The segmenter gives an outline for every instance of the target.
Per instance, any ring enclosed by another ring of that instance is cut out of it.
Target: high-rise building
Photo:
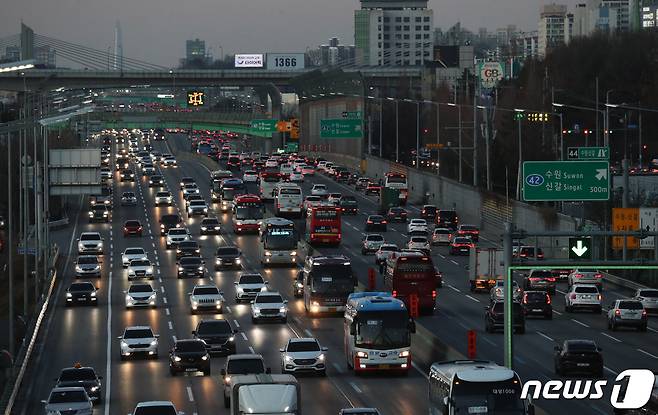
[[[516,56],[524,60],[533,58],[537,58],[539,55],[539,38],[538,31],[533,31],[529,32],[518,32],[514,35],[513,41],[515,45]]]
[[[427,0],[361,0],[361,10],[356,10],[354,15],[355,27],[356,62],[360,65],[383,66],[408,66],[421,65],[432,58],[433,44],[433,11],[427,8]]]
[[[652,29],[658,27],[658,0],[645,0],[641,5],[641,25],[642,29]]]
[[[353,65],[355,62],[355,45],[341,45],[339,40],[336,36],[329,39],[329,44],[321,45],[319,47],[319,58],[318,65],[324,66]]]
[[[114,70],[123,71],[123,53],[122,32],[120,22],[117,20],[115,27],[114,57],[113,68]]]
[[[5,54],[3,59],[8,62],[20,61],[21,57],[21,47],[19,46],[7,46],[5,50]]]
[[[586,3],[577,4],[574,13],[574,28],[573,33],[574,37],[583,36],[588,36],[596,32],[611,34],[633,30],[638,30],[640,26],[640,7],[639,0],[587,0]]]
[[[201,61],[205,60],[206,56],[206,52],[205,41],[197,38],[193,40],[186,40],[186,58],[187,62],[197,61]]]
[[[539,56],[545,56],[552,49],[556,47],[570,42],[572,35],[574,18],[573,14],[568,14],[566,5],[551,4],[543,6],[540,16],[538,31],[538,48]]]
[[[44,46],[39,46],[34,48],[34,55],[35,65],[39,67],[48,68],[56,68],[56,50],[46,45]]]

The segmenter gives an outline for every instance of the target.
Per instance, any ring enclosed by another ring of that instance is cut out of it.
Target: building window
[[[408,34],[404,34],[404,38],[405,40],[409,40],[410,39],[410,35]]]
[[[390,17],[385,16],[384,19],[384,23],[386,23],[390,22]]]
[[[390,43],[386,42],[384,44],[384,48],[387,49],[391,48],[390,47]]]
[[[395,22],[401,22],[402,20],[402,18],[398,16],[398,17],[395,18]]]
[[[410,65],[410,61],[408,60],[404,60],[404,65],[406,66]]]
[[[422,27],[421,25],[416,25],[415,28],[416,31],[420,31]]]
[[[400,48],[402,48],[402,44],[401,43],[397,43],[396,42],[395,47],[399,49]]]
[[[421,61],[420,59],[416,59],[415,63],[417,66],[421,65]]]
[[[399,34],[395,34],[395,39],[400,40],[402,37],[402,35],[398,33]]]
[[[381,31],[382,29],[382,25],[378,25],[377,29],[378,27],[378,31]]]
[[[381,22],[382,21],[382,17],[380,16],[378,16],[378,22]]]
[[[395,28],[396,31],[400,31],[402,30],[402,26],[400,25],[396,25]]]
[[[429,39],[430,35],[428,34],[424,34],[423,37],[423,39]]]
[[[415,18],[415,22],[419,23],[421,22],[421,18],[422,17],[418,16],[416,17]]]
[[[397,66],[401,66],[402,65],[402,61],[400,60],[396,60],[396,64]]]
[[[410,17],[404,17],[403,21],[406,22],[410,22]]]
[[[378,35],[378,39],[381,40],[382,39],[382,35],[380,32]]]
[[[404,25],[404,31],[408,31],[410,30],[410,26],[408,25]]]
[[[417,50],[415,53],[415,56],[420,56],[421,54],[421,52]]]
[[[388,40],[390,39],[390,35],[388,34],[384,34],[384,40]]]
[[[382,52],[380,50],[378,53],[379,58],[380,57],[382,56]]]
[[[402,52],[400,51],[396,51],[395,55],[396,57],[400,57],[402,54]]]
[[[424,51],[423,56],[429,56],[430,54],[430,52],[428,51]]]
[[[381,48],[382,46],[382,42],[378,42],[378,48]]]
[[[415,37],[416,40],[420,40],[422,37],[422,35],[420,34],[416,34]]]
[[[424,22],[428,22],[430,21],[430,17],[429,16],[425,16],[423,19]]]
[[[430,30],[430,26],[429,25],[425,25],[424,28],[424,30],[428,31]]]
[[[404,55],[405,57],[409,57],[410,56],[410,52],[408,51],[404,51]]]

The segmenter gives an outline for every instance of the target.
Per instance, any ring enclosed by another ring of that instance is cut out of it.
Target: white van
[[[275,215],[286,214],[301,215],[303,210],[303,197],[301,188],[296,184],[283,182],[278,184],[277,184],[274,190],[275,208]]]

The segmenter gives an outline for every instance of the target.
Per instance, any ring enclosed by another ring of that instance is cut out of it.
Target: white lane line
[[[166,315],[169,316],[170,314],[170,310],[171,309],[167,308],[165,310]]]
[[[163,301],[166,305],[168,302],[166,297],[163,297]]]
[[[606,366],[604,366],[604,370],[605,370],[611,373],[616,376],[617,374],[618,376],[618,373],[611,369]]]
[[[623,342],[619,339],[608,334],[604,332],[601,332],[602,335],[615,341],[616,342],[620,343]]]
[[[637,348],[639,349],[636,350],[642,353],[655,359],[658,359],[658,356],[652,354],[642,349]]]
[[[572,321],[584,327],[585,327],[589,328],[590,326],[586,324],[575,319],[571,319],[571,321]]]
[[[333,365],[336,370],[340,373],[344,373],[344,371],[345,371],[341,365],[335,362],[334,361]]]
[[[539,331],[537,331],[537,335],[538,334],[546,339],[551,342],[554,342],[554,339]]]
[[[350,386],[358,393],[363,393],[361,389],[353,382],[349,382]]]
[[[560,293],[560,294],[564,295],[567,293],[561,290],[557,289],[556,288],[556,292]]]
[[[468,298],[474,301],[479,303],[480,301],[480,300],[469,295],[464,295]]]
[[[237,320],[233,320],[236,327],[237,328],[241,327],[240,326],[239,322]]]
[[[304,330],[304,331],[307,336],[311,338],[313,337],[313,335],[311,331],[307,329]]]
[[[461,292],[462,291],[457,288],[449,284],[447,284],[448,287],[457,292]]]
[[[451,259],[450,261],[455,265],[459,265],[460,264],[456,261]]]
[[[170,330],[173,330],[173,325],[171,321],[168,321],[168,326]]]
[[[658,330],[654,329],[650,327],[647,327],[648,330],[655,333],[658,333]]]
[[[251,354],[255,354],[255,351],[253,347],[251,346],[249,346],[249,349]]]
[[[161,284],[163,282],[161,277],[158,277],[158,280]]]
[[[165,291],[165,290],[164,286],[159,287],[161,288],[161,292],[164,293]]]
[[[439,255],[442,259],[446,259],[446,258],[443,254],[439,254]]]
[[[247,341],[248,341],[248,339],[245,333],[243,332],[241,332],[241,334],[244,340]]]
[[[108,286],[108,310],[107,325],[106,366],[105,382],[107,386],[105,390],[105,398],[104,415],[110,415],[111,379],[111,360],[112,338],[111,328],[112,314],[111,300],[112,286],[112,271],[110,271],[108,278],[109,279]]]
[[[194,398],[191,387],[189,386],[186,387],[186,388],[189,401],[192,402],[194,402]]]
[[[226,305],[225,308],[228,312],[228,313],[232,313],[232,311],[230,307],[231,306]]]
[[[553,314],[554,313],[558,315],[562,315],[562,313],[556,310],[553,310]]]

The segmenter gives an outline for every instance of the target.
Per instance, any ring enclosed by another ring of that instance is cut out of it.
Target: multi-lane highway
[[[234,304],[234,283],[240,271],[214,271],[210,265],[205,279],[177,279],[175,267],[175,251],[165,249],[164,238],[159,236],[158,219],[166,213],[180,213],[185,219],[183,199],[178,185],[182,177],[193,177],[210,204],[209,171],[202,165],[179,157],[178,168],[161,169],[167,185],[175,197],[175,206],[155,207],[153,200],[158,189],[148,188],[148,178],[138,175],[136,182],[120,182],[117,172],[112,181],[115,204],[110,224],[88,224],[85,204],[70,229],[67,260],[60,270],[63,279],[56,292],[56,306],[49,321],[43,348],[34,360],[40,371],[25,382],[29,392],[23,413],[38,413],[60,370],[77,362],[94,367],[103,378],[103,401],[97,408],[99,414],[129,414],[139,401],[162,399],[172,400],[186,414],[224,414],[220,373],[225,357],[213,357],[211,377],[169,376],[167,354],[175,339],[189,338],[198,321],[207,318],[226,318],[238,329],[237,352],[262,354],[274,373],[280,373],[279,349],[289,337],[316,337],[328,350],[328,377],[300,377],[304,411],[313,414],[335,414],[342,408],[355,406],[378,407],[383,414],[427,414],[427,366],[418,362],[407,377],[377,375],[357,377],[346,368],[343,346],[342,319],[338,317],[313,318],[305,316],[302,302],[292,296],[292,281],[297,271],[292,268],[261,269],[258,259],[258,237],[253,235],[235,236],[230,228],[230,215],[214,209],[216,215],[224,225],[221,236],[199,236],[200,218],[186,219],[185,225],[200,244],[203,256],[209,265],[217,246],[234,243],[242,250],[245,260],[244,271],[260,271],[270,283],[270,290],[278,290],[290,303],[290,317],[287,324],[279,323],[252,325],[249,304]],[[553,321],[528,319],[526,334],[515,336],[515,367],[522,379],[538,379],[544,381],[555,378],[553,363],[554,346],[569,338],[594,339],[603,350],[606,377],[611,379],[624,369],[632,367],[658,369],[658,322],[651,319],[647,333],[631,331],[609,332],[604,316],[587,313],[568,314],[564,310],[564,286],[560,286],[553,302],[555,315]],[[484,332],[484,308],[488,303],[488,295],[470,293],[468,289],[467,257],[449,257],[447,248],[432,247],[432,257],[444,276],[444,287],[439,293],[435,315],[421,317],[418,321],[442,342],[465,355],[467,347],[466,332],[474,328],[478,333],[477,353],[479,358],[503,361],[503,335]],[[73,262],[77,256],[75,238],[85,231],[100,231],[105,243],[98,307],[65,307],[64,290],[73,279]],[[320,248],[319,252],[344,254],[352,258],[352,265],[362,283],[367,283],[367,269],[374,266],[374,256],[360,256],[360,245],[366,216],[377,211],[376,199],[317,174],[301,185],[305,195],[310,193],[311,183],[325,183],[330,191],[356,195],[359,202],[360,214],[343,218],[343,243],[337,248]],[[128,287],[127,271],[121,265],[121,254],[126,247],[144,247],[155,266],[156,278],[152,283],[159,295],[157,309],[125,310],[124,292]],[[124,328],[133,325],[150,325],[159,336],[159,359],[120,361],[118,340]],[[228,304],[223,315],[190,315],[188,293],[194,285],[202,282],[215,284],[223,291]],[[539,402],[540,407],[548,413],[610,413],[610,407],[603,401],[581,403],[571,401],[566,407],[564,402]],[[167,141],[154,143],[155,150],[176,153],[189,150],[187,136],[167,135]],[[406,224],[392,224],[384,234],[387,241],[403,246],[406,242]],[[145,226],[144,236],[123,238],[123,222],[138,218]],[[122,207],[120,199],[122,191],[135,191],[138,199],[137,207]],[[606,287],[604,304],[630,294],[614,287]],[[409,206],[412,218],[419,214],[417,207]],[[498,242],[485,239],[480,245],[490,246]]]

